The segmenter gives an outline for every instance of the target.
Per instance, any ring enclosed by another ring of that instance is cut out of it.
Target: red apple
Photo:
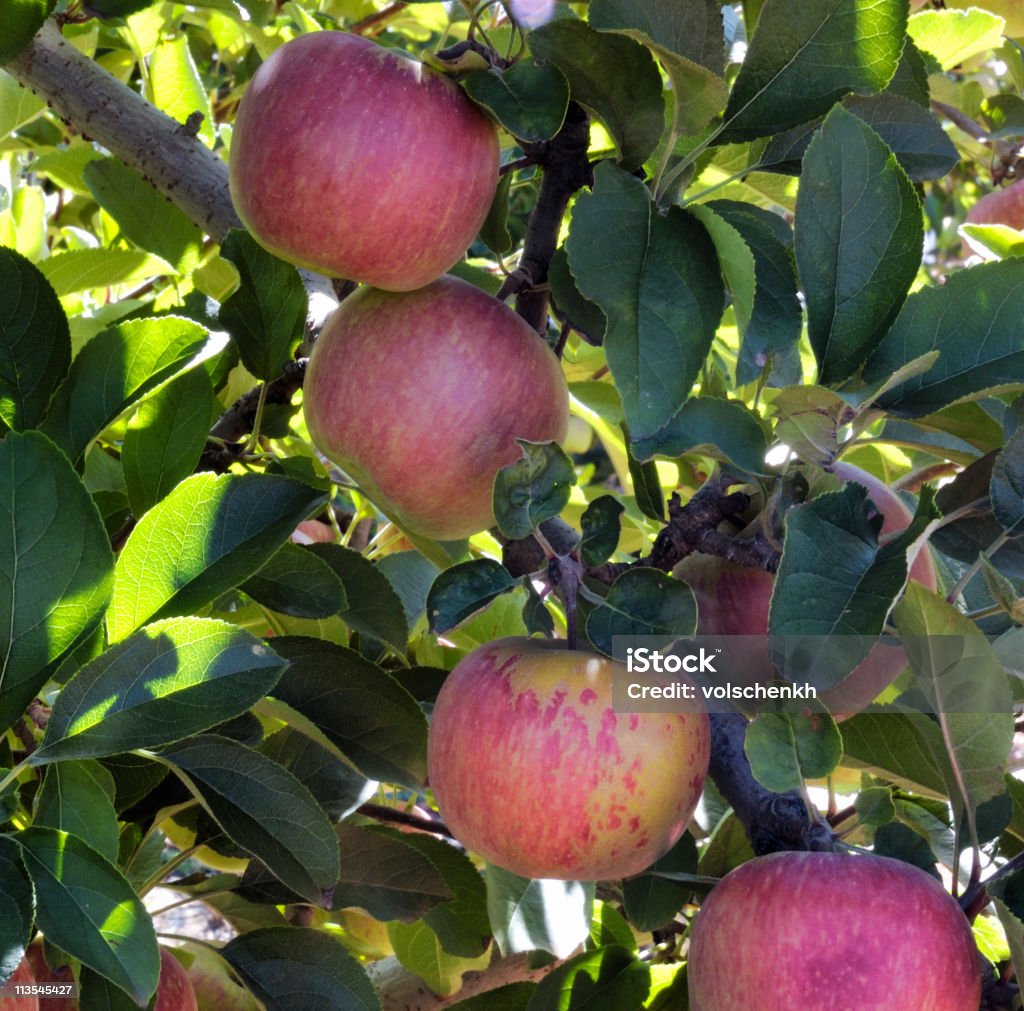
[[[5,1011],[40,1011],[40,1001],[36,996],[18,997],[12,996],[10,997],[0,997],[0,1010]],[[32,970],[26,951],[26,957],[22,959],[5,985],[5,989],[13,993],[13,987],[18,984],[31,984],[38,981]]]
[[[175,956],[184,966],[195,995],[197,1011],[259,1011],[260,1005],[252,994],[234,978],[226,961],[205,944],[190,942],[175,950]]]
[[[412,533],[445,541],[467,536],[493,525],[492,488],[496,471],[521,457],[516,438],[538,442],[563,439],[568,421],[568,389],[557,358],[532,329],[506,305],[465,281],[447,276],[418,291],[398,294],[363,288],[347,298],[325,323],[311,356],[304,385],[304,412],[310,435],[321,451],[348,473],[383,511]]]
[[[714,556],[694,554],[684,559],[674,570],[675,575],[687,582],[694,594],[698,608],[698,635],[767,636],[770,605],[775,576],[761,569],[742,566]],[[862,663],[833,688],[821,694],[821,701],[841,720],[863,709],[906,668],[907,660],[904,650],[880,643],[874,647]],[[834,465],[834,472],[843,482],[854,481],[866,487],[870,500],[884,518],[879,535],[883,538],[905,529],[914,515],[895,492],[876,477],[851,464],[840,462]],[[937,587],[937,574],[927,546],[921,546],[910,561],[908,577],[934,591]],[[751,653],[746,664],[751,684],[764,680],[765,672],[773,672],[766,645],[762,651],[752,639],[742,645]]]
[[[277,50],[257,71],[243,97],[233,131],[230,165],[231,195],[240,218],[258,241],[270,251],[298,265],[391,290],[413,290],[436,279],[464,255],[488,213],[497,186],[499,146],[495,127],[454,82],[401,53],[355,35],[325,30],[294,39]]]
[[[697,914],[690,935],[688,979],[691,1011],[755,1008],[766,1011],[977,1011],[981,997],[978,955],[968,923],[956,902],[944,891],[938,880],[910,865],[884,857],[841,853],[785,852],[757,858],[733,870],[715,886]]]
[[[428,749],[429,780],[445,823],[465,846],[493,863],[525,877],[590,880],[637,875],[668,850],[682,836],[700,796],[709,763],[710,734],[707,716],[700,710],[662,714],[618,714],[612,707],[612,675],[625,667],[597,654],[567,649],[565,643],[538,639],[505,638],[477,648],[463,659],[446,678],[433,710]]]
[[[153,1011],[198,1011],[195,995],[189,977],[180,963],[168,949],[160,947],[160,974]],[[72,970],[66,966],[51,968],[46,964],[41,943],[35,943],[27,949],[26,958],[31,965],[37,982],[70,982],[75,979]],[[78,1011],[80,1002],[76,999],[60,998],[39,998],[38,1011]],[[7,1011],[6,1005],[0,1011]]]

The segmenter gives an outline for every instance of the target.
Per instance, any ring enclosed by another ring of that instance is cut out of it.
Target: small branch
[[[211,430],[211,436],[227,443],[235,443],[247,436],[253,431],[264,387],[262,384],[247,392],[222,414]],[[293,396],[303,384],[308,359],[300,359],[287,362],[281,376],[266,385],[265,405],[290,405]],[[225,451],[237,458],[241,450],[236,451],[229,447],[224,447]]]
[[[516,310],[538,333],[545,333],[549,295],[546,287],[550,262],[557,246],[560,229],[569,200],[579,189],[592,183],[592,172],[587,155],[589,143],[589,119],[585,111],[576,102],[570,102],[562,128],[552,139],[544,142],[522,144],[526,157],[542,168],[543,174],[537,202],[528,220],[523,252],[518,266],[506,279],[498,293],[500,300],[516,295]]]
[[[190,219],[220,242],[231,227],[242,227],[231,203],[226,164],[191,133],[185,124],[176,122],[63,39],[55,21],[49,20],[24,50],[4,67],[20,83],[45,99],[64,120],[138,171],[164,195],[182,209]]]
[[[778,795],[764,788],[753,776],[743,747],[748,721],[739,713],[714,713],[709,716],[711,723],[712,746],[709,772],[719,790],[735,811],[757,855],[786,850],[809,850],[828,851],[833,849],[834,835],[825,820],[810,820],[804,798],[798,790]]]
[[[350,25],[348,31],[354,34],[372,37],[378,34],[387,27],[387,23],[406,9],[408,3],[399,0],[384,8]]]
[[[426,816],[400,810],[376,803],[368,802],[357,808],[357,813],[380,822],[394,824],[422,832],[443,836],[454,839],[452,832],[443,822]]]

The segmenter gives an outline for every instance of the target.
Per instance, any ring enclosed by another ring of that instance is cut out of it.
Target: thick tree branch
[[[230,228],[241,226],[230,199],[226,164],[195,137],[189,127],[170,118],[63,39],[55,21],[48,21],[25,50],[4,67],[19,82],[43,98],[78,131],[97,142],[141,174],[215,240],[222,240]]]

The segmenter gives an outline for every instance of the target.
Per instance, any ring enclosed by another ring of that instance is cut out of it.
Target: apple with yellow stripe
[[[477,648],[460,661],[444,682],[433,711],[428,748],[429,780],[443,818],[456,837],[470,850],[523,877],[577,880],[615,879],[640,873],[675,844],[687,827],[703,788],[710,755],[710,727],[704,710],[635,714],[616,712],[612,705],[612,672],[625,673],[625,666],[595,653],[568,649],[564,642],[510,637]]]

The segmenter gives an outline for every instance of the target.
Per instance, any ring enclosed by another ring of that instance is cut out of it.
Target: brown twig
[[[454,838],[453,834],[443,822],[426,816],[399,810],[379,804],[369,802],[362,804],[356,812],[377,821],[403,826],[417,831]]]
[[[236,443],[252,432],[262,387],[258,386],[246,393],[221,415],[211,431],[211,436],[227,443]],[[290,405],[293,396],[302,385],[306,370],[307,358],[286,362],[282,375],[268,384],[265,401],[266,405]],[[232,447],[223,447],[224,451],[237,458],[238,452]]]
[[[360,20],[355,22],[348,27],[348,31],[354,34],[372,37],[376,35],[387,27],[387,23],[407,8],[408,3],[399,0]]]

